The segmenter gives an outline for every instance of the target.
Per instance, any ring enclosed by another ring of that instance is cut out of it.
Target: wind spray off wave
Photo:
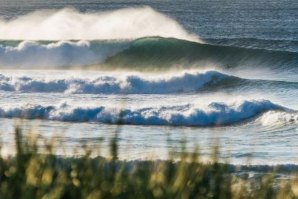
[[[30,13],[24,16],[20,16],[15,19],[7,20],[0,20],[0,40],[100,40],[123,39],[132,39],[150,36],[172,37],[195,41],[199,40],[197,36],[189,33],[182,28],[176,21],[165,15],[149,7],[140,7],[138,8],[129,8],[111,11],[88,13],[83,13],[76,10],[67,8],[59,10],[43,10]]]

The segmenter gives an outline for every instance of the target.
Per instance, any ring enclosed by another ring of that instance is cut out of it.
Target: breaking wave
[[[229,75],[215,71],[207,71],[205,72],[187,72],[175,74],[169,74],[162,76],[157,76],[149,77],[145,74],[123,74],[96,75],[92,77],[79,77],[66,76],[62,78],[53,78],[22,76],[10,76],[0,75],[0,91],[9,92],[36,93],[44,93],[89,94],[160,94],[183,93],[190,93],[204,91],[213,91],[225,89],[236,89],[240,90],[244,89],[274,89],[278,88],[287,89],[298,89],[298,83],[293,82],[262,80],[257,80],[245,79]]]
[[[5,91],[15,91],[27,93],[30,92],[53,92],[66,93],[89,94],[166,94],[173,93],[192,92],[209,89],[214,89],[220,87],[225,87],[238,86],[250,81],[213,71],[208,71],[203,73],[195,72],[187,72],[180,74],[168,76],[161,77],[149,78],[144,75],[123,75],[119,76],[115,75],[108,75],[110,76],[103,75],[92,78],[75,78],[71,77],[59,79],[48,79],[24,76],[18,77],[11,77],[0,75],[0,90]]]
[[[256,68],[267,67],[273,69],[277,69],[281,70],[297,68],[298,60],[298,53],[285,51],[277,51],[262,49],[243,48],[239,47],[205,44],[177,39],[171,38],[166,38],[152,37],[150,38],[145,38],[136,40],[126,49],[107,58],[106,63],[115,66],[122,67],[148,69],[156,68],[179,67],[202,67],[211,65],[225,69],[232,69],[237,67]]]
[[[16,76],[0,75],[0,91],[11,92],[34,93],[34,92],[45,93],[90,94],[160,94],[183,93],[190,93],[204,91],[213,91],[225,89],[236,89],[240,90],[251,89],[275,89],[279,88],[286,89],[298,89],[298,83],[293,82],[266,80],[260,80],[246,79],[210,70],[212,71],[198,72],[193,71],[171,74],[165,74],[162,76],[154,75],[150,77],[145,73],[135,73],[113,74],[105,75],[103,74],[93,75],[93,77],[77,77],[69,76],[53,78],[54,77]]]
[[[266,100],[253,100],[249,101],[245,101],[237,101],[232,103],[228,103],[215,102],[211,103],[206,107],[198,107],[194,104],[190,104],[177,106],[167,106],[123,109],[112,107],[105,107],[101,106],[97,107],[72,106],[64,103],[58,106],[27,105],[19,107],[0,107],[0,117],[5,118],[15,118],[38,119],[52,120],[74,122],[96,122],[110,124],[152,125],[188,126],[214,126],[231,125],[245,122],[269,111],[292,111]]]
[[[122,49],[126,47],[126,42],[116,43],[112,43],[100,42],[93,44],[87,41],[79,41],[75,42],[69,41],[63,41],[47,43],[43,43],[31,41],[24,41],[17,44],[16,42],[14,46],[10,45],[0,44],[0,66],[6,66],[10,68],[16,67],[27,68],[35,68],[44,67],[51,68],[67,66],[81,66],[98,64],[103,62],[107,58],[105,57],[111,56]]]
[[[59,68],[77,66],[88,66],[98,69],[130,69],[137,70],[176,69],[201,68],[213,66],[216,68],[227,69],[233,69],[239,67],[260,69],[258,68],[267,68],[283,71],[297,70],[298,58],[298,53],[286,51],[277,51],[262,49],[256,49],[205,44],[172,38],[151,37],[132,40],[119,40],[97,41],[38,41],[4,41],[0,42],[0,66],[11,68]]]
[[[259,122],[260,121],[262,125],[268,126],[272,126],[287,123],[298,123],[298,113],[296,112],[288,113],[290,112],[279,112],[269,111],[267,112],[259,118]]]

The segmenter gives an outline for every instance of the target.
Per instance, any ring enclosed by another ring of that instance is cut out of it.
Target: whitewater
[[[0,10],[0,129],[4,146],[2,153],[10,154],[13,141],[13,128],[17,122],[27,131],[36,129],[40,136],[48,138],[56,137],[61,143],[57,150],[61,153],[69,153],[82,143],[95,146],[107,144],[114,131],[120,128],[119,139],[120,157],[126,159],[167,158],[169,149],[179,153],[181,140],[187,140],[187,150],[192,151],[199,145],[203,157],[210,155],[215,144],[221,147],[220,161],[228,159],[234,164],[298,164],[295,152],[298,148],[296,143],[298,122],[298,66],[298,38],[290,18],[298,19],[294,13],[280,11],[282,20],[270,14],[275,7],[266,7],[263,17],[267,19],[260,27],[258,13],[250,14],[250,5],[242,1],[224,8],[218,7],[216,1],[200,4],[192,2],[192,8],[179,1],[168,6],[163,2],[152,3],[148,2],[127,4],[123,2],[120,7],[110,3],[95,3],[91,9],[85,4],[74,4],[70,6],[65,1],[55,2],[51,6],[46,2],[18,8],[11,4],[0,1],[4,6]],[[225,17],[214,19],[211,10],[223,9]],[[248,15],[239,16],[232,10],[240,8]],[[278,5],[285,10],[290,8],[288,4]],[[234,20],[238,17],[241,22],[235,21],[227,24],[227,19]],[[271,33],[268,28],[274,25],[276,29]],[[284,27],[288,27],[289,34],[284,34]],[[103,142],[96,142],[102,137]],[[242,25],[244,29],[235,28]],[[180,6],[185,10],[179,11]]]

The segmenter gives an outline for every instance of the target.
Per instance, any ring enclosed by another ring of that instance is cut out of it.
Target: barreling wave
[[[0,117],[5,118],[15,118],[38,119],[52,120],[74,122],[96,122],[108,124],[119,124],[142,125],[159,125],[182,126],[218,126],[238,124],[256,118],[262,114],[269,111],[291,111],[282,106],[273,103],[267,100],[252,100],[250,101],[237,101],[229,104],[218,102],[211,103],[206,107],[197,107],[193,104],[189,104],[177,106],[168,106],[136,108],[130,108],[124,109],[112,107],[106,107],[102,106],[96,107],[83,107],[71,106],[66,103],[56,106],[28,105],[17,107],[0,107]]]
[[[0,75],[0,91],[29,93],[40,92],[48,93],[99,94],[160,94],[183,93],[190,93],[204,91],[213,91],[232,88],[240,90],[247,89],[256,89],[267,88],[265,89],[287,88],[298,89],[298,83],[292,82],[261,80],[253,80],[240,78],[215,71],[207,71],[205,72],[186,72],[178,74],[174,74],[161,76],[149,77],[143,74],[122,74],[97,75],[93,77],[80,78],[74,77],[55,78],[53,79],[37,77],[24,76],[16,77],[18,76],[11,77],[3,75]]]
[[[99,69],[124,69],[141,70],[172,69],[201,68],[213,66],[223,69],[231,69],[239,67],[250,68],[268,68],[280,70],[297,70],[298,58],[298,53],[286,51],[277,51],[262,49],[245,48],[229,46],[225,46],[205,44],[178,39],[173,38],[151,37],[132,40],[118,40],[96,41],[33,41],[4,41],[0,42],[0,66],[11,68],[38,68],[42,67],[49,68],[62,68],[75,66],[79,66],[83,67],[87,66]]]
[[[246,67],[253,68],[268,67],[272,69],[295,69],[298,63],[298,53],[285,51],[277,51],[262,49],[243,48],[239,47],[214,45],[200,43],[171,38],[150,37],[152,38],[145,38],[136,40],[126,49],[112,56],[108,57],[105,63],[111,65],[132,68],[150,69],[154,68],[181,67],[199,67],[211,65],[226,69],[232,69],[238,67]]]

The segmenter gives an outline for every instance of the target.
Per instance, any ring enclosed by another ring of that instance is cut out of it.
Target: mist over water
[[[49,10],[35,11],[24,16],[20,16],[15,19],[0,21],[0,40],[100,40],[123,39],[132,39],[151,36],[172,37],[195,41],[200,40],[195,34],[191,34],[184,30],[181,25],[169,17],[149,7],[141,7],[139,8],[129,8],[111,11],[92,13],[82,13],[74,9],[66,8],[59,10]]]

